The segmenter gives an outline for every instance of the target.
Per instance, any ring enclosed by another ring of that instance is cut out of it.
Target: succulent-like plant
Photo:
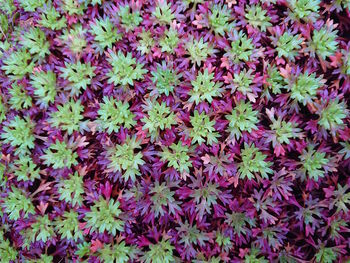
[[[260,6],[262,5],[252,5],[246,7],[246,11],[245,18],[246,18],[249,25],[255,28],[259,29],[263,32],[265,32],[267,27],[269,27],[273,24],[270,23],[271,18],[267,15],[267,10],[265,10]]]
[[[4,143],[9,143],[11,146],[16,148],[15,153],[16,155],[23,154],[34,148],[34,141],[35,139],[33,135],[33,130],[35,126],[34,122],[27,116],[23,118],[18,117],[20,116],[16,116],[3,128],[3,132],[0,136]]]
[[[66,12],[69,15],[81,15],[83,14],[86,7],[85,3],[81,2],[78,1],[80,0],[62,0],[61,5],[62,10]]]
[[[112,97],[105,96],[100,104],[100,108],[98,111],[99,116],[96,122],[97,122],[98,126],[98,130],[102,131],[107,130],[107,133],[111,134],[113,132],[118,132],[121,126],[129,129],[135,125],[136,121],[134,120],[135,114],[132,113],[129,108],[129,104],[126,102],[119,101]]]
[[[315,255],[316,262],[329,263],[335,262],[338,256],[338,254],[336,248],[328,247],[326,247],[323,245],[322,244]]]
[[[59,30],[66,27],[67,19],[59,13],[52,4],[49,4],[43,8],[44,12],[41,13],[39,23],[42,26],[48,28],[52,30]]]
[[[253,129],[257,129],[256,123],[257,125],[258,121],[258,111],[253,110],[252,106],[250,103],[246,103],[242,100],[238,102],[238,103],[233,109],[231,113],[231,114],[226,116],[226,119],[229,120],[229,125],[228,130],[230,133],[230,137],[238,139],[242,136],[242,132],[248,132],[250,133]]]
[[[125,241],[121,241],[120,243],[115,244],[112,246],[109,244],[105,244],[103,248],[99,249],[98,252],[99,258],[105,262],[110,262],[125,263],[130,262],[130,260],[136,259],[136,257],[138,253],[137,248],[136,250],[134,246],[129,246],[125,244]]]
[[[288,15],[292,20],[299,21],[303,20],[303,21],[307,22],[312,21],[310,22],[315,22],[318,17],[319,16],[318,11],[320,7],[320,0],[310,0],[312,1],[306,0],[292,0],[288,2],[288,4],[289,10]]]
[[[246,69],[243,70],[237,74],[234,74],[233,83],[229,86],[232,87],[231,93],[232,93],[237,90],[243,94],[244,95],[246,95],[251,94],[252,90],[251,84],[253,83],[254,75],[251,73],[253,72],[251,69],[247,71]]]
[[[318,30],[314,30],[313,33],[311,41],[309,41],[306,51],[309,51],[311,56],[315,57],[316,53],[320,58],[324,59],[323,60],[332,55],[333,55],[337,48],[338,44],[338,42],[336,41],[338,30],[333,30],[333,26],[332,24],[327,26],[324,26]]]
[[[137,50],[141,52],[142,56],[143,55],[150,53],[151,49],[155,46],[155,42],[150,31],[148,30],[142,29],[142,31],[139,35],[139,39],[140,38],[137,45]]]
[[[20,5],[24,10],[24,11],[28,12],[32,12],[36,11],[36,9],[41,7],[45,4],[45,0],[19,0]]]
[[[205,101],[205,100],[211,103],[213,99],[213,97],[219,97],[224,89],[220,87],[224,84],[220,82],[214,82],[214,73],[209,73],[208,69],[205,69],[203,73],[198,71],[198,75],[197,75],[195,80],[191,81],[191,83],[193,87],[189,92],[190,97],[188,101],[191,102],[195,102],[195,104],[199,104],[201,102]]]
[[[63,215],[56,220],[55,221],[55,228],[58,234],[60,234],[62,238],[69,240],[77,241],[79,240],[83,240],[83,233],[79,226],[78,215],[78,213],[73,211],[65,211]]]
[[[69,91],[71,96],[76,96],[81,94],[81,89],[86,90],[87,86],[91,84],[91,80],[95,75],[94,70],[96,69],[93,65],[92,67],[90,62],[84,64],[79,61],[75,63],[69,63],[65,62],[65,67],[60,68],[61,72],[63,72],[59,76],[69,81],[68,85],[65,89]]]
[[[156,89],[151,93],[152,95],[156,94],[160,95],[164,94],[167,96],[174,91],[175,87],[180,83],[181,74],[177,73],[177,71],[173,69],[163,61],[161,65],[158,65],[156,71],[151,71],[152,77],[152,81],[155,85]]]
[[[218,142],[217,138],[220,136],[216,131],[214,127],[215,121],[213,120],[211,121],[209,116],[204,112],[200,113],[196,110],[195,110],[193,116],[190,116],[190,122],[192,126],[192,127],[189,132],[189,136],[190,136],[192,140],[192,144],[198,143],[200,145],[204,142],[205,142],[210,145],[211,145]]]
[[[299,35],[295,35],[289,32],[283,32],[285,33],[278,38],[276,45],[276,51],[278,52],[278,56],[281,57],[285,57],[291,61],[294,61],[296,56],[297,56],[301,47],[300,44],[305,40]]]
[[[171,54],[175,52],[175,48],[178,46],[179,42],[178,32],[172,26],[168,31],[168,29],[164,31],[164,35],[160,38],[159,43],[162,52],[166,52],[171,53]]]
[[[189,168],[193,167],[192,166],[192,162],[191,164],[189,153],[190,153],[190,149],[179,141],[177,144],[173,143],[169,147],[165,147],[161,150],[164,150],[160,153],[161,159],[161,161],[169,163],[168,164],[168,166],[172,167],[181,173],[185,172],[189,173]]]
[[[71,204],[72,204],[73,207],[77,205],[82,206],[84,190],[83,176],[79,176],[78,172],[74,172],[68,179],[60,180],[57,186],[58,186],[59,199]]]
[[[138,10],[134,10],[127,4],[123,6],[120,6],[118,11],[118,15],[120,19],[122,27],[124,28],[126,32],[134,30],[142,21],[143,19],[141,16],[139,11]]]
[[[320,116],[318,123],[321,127],[327,130],[330,130],[333,135],[334,135],[336,131],[344,127],[344,123],[343,121],[347,116],[349,112],[346,107],[345,103],[343,102],[339,102],[339,98],[335,98],[337,99],[328,102],[324,108],[323,108],[318,112]]]
[[[7,197],[5,198],[4,199],[4,204],[3,202],[2,206],[4,209],[4,211],[8,216],[10,220],[17,220],[20,218],[28,218],[30,214],[35,214],[35,208],[32,202],[32,200],[25,195],[22,190],[18,189],[19,188],[12,187],[11,192],[9,192]]]
[[[133,86],[135,80],[142,80],[145,73],[147,73],[147,70],[143,68],[143,64],[137,62],[135,58],[133,58],[131,53],[128,52],[125,56],[119,49],[118,53],[113,53],[115,52],[110,51],[108,61],[112,67],[112,70],[107,73],[108,78],[108,83],[112,83],[115,85],[125,85],[129,84],[129,85]]]
[[[37,103],[42,107],[46,108],[50,103],[54,102],[56,94],[57,94],[56,77],[55,73],[52,71],[41,71],[31,75],[31,79],[30,84],[33,86],[34,90],[34,94],[37,100]]]
[[[225,221],[229,226],[233,228],[234,233],[239,237],[244,236],[249,232],[249,227],[255,226],[255,218],[251,218],[247,216],[244,212],[233,212],[231,213],[227,213],[225,214],[226,218]]]
[[[87,121],[82,121],[84,117],[83,118],[82,112],[84,111],[84,107],[81,104],[80,100],[75,101],[72,99],[62,105],[58,105],[56,111],[51,112],[50,117],[48,121],[53,127],[63,129],[61,130],[66,131],[70,136],[74,131],[78,131],[83,132],[88,130]]]
[[[94,202],[94,204],[90,207],[91,211],[85,213],[84,219],[86,222],[85,228],[89,228],[91,232],[97,232],[103,234],[106,230],[109,234],[116,235],[118,231],[123,231],[124,227],[124,221],[118,218],[122,212],[119,207],[121,202],[111,199],[109,201],[100,196],[100,198]]]
[[[118,33],[117,29],[112,22],[108,17],[103,18],[105,19],[96,19],[94,23],[91,24],[91,26],[90,33],[94,35],[94,39],[95,41],[94,45],[99,52],[101,53],[103,52],[105,48],[112,48],[113,44],[118,41],[122,39],[122,34]]]
[[[254,45],[251,38],[248,38],[244,32],[242,31],[234,31],[233,34],[233,40],[231,43],[231,47],[227,49],[226,48],[226,53],[223,55],[226,57],[232,62],[236,64],[249,61],[251,56],[253,55]]]
[[[258,176],[264,178],[268,178],[268,174],[274,173],[270,167],[272,166],[272,162],[264,161],[268,156],[260,152],[259,148],[255,147],[254,143],[250,145],[244,142],[244,148],[241,152],[241,157],[242,161],[238,165],[238,172],[239,176],[243,179],[248,178],[250,181],[254,177]]]
[[[148,100],[144,106],[144,110],[148,115],[141,119],[144,124],[142,128],[144,130],[148,130],[148,132],[151,136],[151,140],[154,141],[159,135],[160,131],[171,128],[171,126],[177,123],[175,114],[171,110],[171,108],[167,107],[164,102],[160,103],[156,101],[152,101]]]
[[[216,50],[213,48],[209,42],[204,42],[203,37],[201,37],[198,41],[197,39],[192,37],[192,39],[191,37],[187,43],[186,41],[186,49],[190,57],[191,62],[199,67],[203,61],[204,62],[209,56],[213,55]]]
[[[206,242],[210,241],[209,240],[209,236],[204,232],[203,232],[197,228],[196,224],[191,224],[186,221],[184,223],[180,222],[179,223],[179,227],[176,227],[177,233],[178,234],[180,238],[179,240],[179,244],[183,245],[185,249],[186,254],[187,254],[191,257],[195,256],[195,251],[194,246],[198,245],[200,246],[204,246]]]
[[[87,29],[84,29],[81,24],[75,24],[72,28],[63,30],[63,34],[59,37],[66,49],[73,54],[77,54],[81,53],[84,49],[86,47],[87,43],[85,36]]]
[[[45,34],[40,28],[36,27],[34,28],[32,27],[22,35],[20,40],[20,44],[27,50],[28,50],[31,55],[36,55],[40,58],[44,58],[46,55],[50,53],[49,48],[50,45],[46,38]]]
[[[45,150],[45,154],[40,157],[40,159],[42,159],[44,164],[54,169],[67,168],[71,168],[72,165],[77,165],[78,163],[77,159],[78,155],[66,142],[62,141],[56,140],[56,142],[50,144],[50,146]]]
[[[176,201],[174,196],[175,194],[176,193],[169,188],[174,187],[178,187],[178,183],[176,182],[165,182],[161,183],[160,185],[158,181],[151,187],[149,194],[150,192],[151,198],[150,196],[151,204],[151,210],[154,215],[155,218],[161,217],[165,215],[166,214],[171,214],[176,215],[178,211],[182,210],[181,209],[179,205],[182,204],[178,201]],[[169,212],[167,213],[167,209]]]
[[[154,16],[157,22],[161,25],[170,25],[172,21],[175,17],[172,10],[171,9],[171,5],[170,1],[169,3],[165,0],[158,0],[155,9],[152,13],[152,16]]]
[[[2,255],[2,259],[4,262],[8,262],[15,261],[18,257],[18,252],[15,248],[11,246],[10,241],[11,240],[6,239],[4,235],[2,230],[0,230],[0,254]]]
[[[295,138],[296,138],[300,135],[301,129],[296,126],[298,126],[296,122],[290,121],[285,121],[282,116],[278,116],[277,119],[273,117],[270,118],[272,124],[270,124],[270,128],[272,132],[267,138],[267,142],[272,142],[272,146],[275,148],[278,145],[284,144],[288,144],[290,143],[290,139]]]
[[[288,87],[291,92],[290,97],[294,100],[305,105],[308,103],[312,102],[316,95],[319,88],[322,87],[325,82],[320,75],[320,77],[316,77],[316,73],[310,73],[306,72],[298,75],[289,79]]]
[[[37,166],[33,161],[31,157],[27,155],[23,155],[18,159],[13,162],[14,163],[10,165],[10,169],[16,177],[17,180],[26,182],[28,181],[32,182],[36,179],[40,179],[40,173],[39,175],[40,170]]]
[[[107,158],[110,162],[107,167],[108,167],[109,171],[114,172],[120,172],[125,181],[128,181],[130,177],[132,181],[136,181],[136,175],[140,175],[139,166],[145,164],[145,161],[142,159],[143,155],[140,151],[136,153],[134,151],[141,148],[140,143],[135,137],[127,137],[123,143],[124,144],[118,144],[113,147],[107,149]]]
[[[225,33],[230,31],[234,27],[234,23],[232,21],[231,23],[232,17],[230,10],[227,6],[228,5],[213,4],[210,10],[208,21],[210,26],[216,34],[223,36]]]
[[[149,246],[149,250],[145,252],[143,256],[140,258],[146,263],[167,263],[174,262],[175,259],[173,255],[173,251],[174,247],[171,245],[170,240],[162,240],[155,244],[150,244]]]
[[[30,59],[32,59],[32,57],[28,51],[24,49],[21,49],[14,52],[13,52],[7,57],[3,60],[3,64],[1,68],[4,72],[5,70],[6,75],[15,80],[22,79],[26,74],[31,73],[34,67],[34,61]]]
[[[326,153],[318,151],[312,144],[309,144],[306,149],[304,149],[302,153],[299,157],[301,166],[300,173],[301,171],[301,180],[305,180],[306,177],[312,179],[316,181],[321,177],[323,177],[325,174],[324,166],[328,164],[330,160],[326,157]]]
[[[9,89],[9,93],[11,96],[11,97],[8,102],[11,106],[9,107],[16,110],[26,109],[31,106],[32,106],[32,99],[27,93],[25,89],[22,84],[13,83],[11,89]]]

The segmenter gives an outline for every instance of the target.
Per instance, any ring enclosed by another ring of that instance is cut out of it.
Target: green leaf
[[[73,165],[77,165],[78,164],[77,157],[78,159],[78,154],[71,149],[64,141],[62,142],[56,140],[56,142],[51,144],[48,149],[45,150],[45,154],[39,158],[45,162],[42,162],[46,165],[50,166],[54,169],[65,168],[65,167],[69,168]]]
[[[167,1],[165,0],[159,0],[155,9],[152,13],[152,16],[154,16],[159,24],[162,25],[170,25],[172,21],[175,17],[171,9],[171,3],[167,3]]]
[[[78,0],[62,0],[61,5],[62,10],[70,15],[70,16],[75,15],[83,15],[86,7],[85,3]]]
[[[216,50],[207,42],[204,42],[203,38],[202,37],[198,40],[195,38],[191,37],[189,41],[187,41],[185,46],[187,51],[190,56],[190,61],[191,59],[192,63],[197,65],[198,66],[208,58],[206,57],[213,55]]]
[[[65,67],[61,67],[60,69],[62,73],[59,75],[63,78],[69,81],[71,83],[64,89],[70,91],[70,95],[72,96],[76,96],[81,94],[81,89],[86,90],[87,86],[91,84],[91,79],[96,75],[93,71],[97,68],[93,66],[91,66],[90,62],[83,64],[79,61],[76,63],[69,63],[65,62]]]
[[[150,133],[152,142],[159,137],[160,130],[170,129],[172,125],[176,124],[176,115],[172,112],[171,108],[167,107],[165,102],[160,103],[156,101],[147,100],[145,105],[143,107],[147,114],[148,115],[141,119],[142,122],[146,124],[141,128],[144,130],[148,130],[148,133]]]
[[[9,88],[9,93],[11,96],[8,102],[11,106],[10,108],[17,110],[26,109],[32,106],[32,99],[26,92],[25,88],[21,84],[13,83],[10,89]]]
[[[214,80],[214,73],[209,73],[207,67],[202,74],[202,72],[198,72],[198,74],[195,80],[191,81],[191,83],[193,87],[190,91],[189,93],[190,97],[188,101],[191,102],[195,102],[195,104],[199,104],[200,102],[207,101],[210,103],[213,101],[213,97],[220,97],[223,90],[221,87],[224,83],[212,81]]]
[[[271,18],[267,15],[267,10],[265,10],[259,5],[254,5],[250,6],[247,6],[246,9],[245,17],[247,20],[248,24],[255,28],[257,28],[264,32],[266,31],[266,28],[272,26],[270,22]]]
[[[114,172],[120,172],[126,182],[130,177],[132,181],[136,181],[136,175],[140,175],[139,166],[145,164],[145,162],[142,158],[143,156],[142,152],[135,153],[135,149],[141,149],[140,142],[136,140],[136,137],[127,137],[123,144],[118,144],[114,147],[107,149],[107,158],[110,162],[107,167],[108,167],[109,171]]]
[[[343,101],[339,103],[339,99],[337,97],[336,99],[329,102],[326,107],[324,107],[321,111],[320,117],[318,121],[318,124],[322,127],[327,130],[336,130],[343,127],[344,125],[343,120],[347,117],[348,113],[348,111],[344,102]]]
[[[96,43],[94,44],[98,49],[101,54],[105,48],[112,48],[113,44],[118,41],[122,39],[122,34],[119,34],[117,29],[108,17],[107,17],[103,19],[99,19],[95,20],[95,23],[91,24],[91,28],[90,32],[96,37],[94,39]]]
[[[38,8],[42,7],[45,3],[47,1],[43,0],[19,0],[20,6],[25,10],[23,11],[30,12],[35,12],[37,8]]]
[[[307,103],[312,102],[316,95],[319,88],[323,86],[324,82],[321,77],[316,77],[316,73],[308,74],[310,73],[307,72],[300,74],[292,79],[293,80],[289,80],[289,88],[291,91],[291,98],[296,101],[301,103],[305,106]]]
[[[24,49],[20,49],[20,50],[12,52],[10,55],[3,60],[3,64],[1,69],[5,71],[6,75],[11,79],[12,79],[16,80],[21,79],[27,74],[32,72],[35,65],[34,61],[29,62],[32,58],[30,54]]]
[[[118,16],[119,16],[121,21],[121,25],[125,30],[126,32],[134,30],[143,20],[143,19],[140,14],[140,11],[136,10],[134,10],[127,4],[123,6],[121,6],[119,7]]]
[[[109,202],[101,197],[96,201],[91,207],[91,211],[86,213],[84,219],[87,223],[85,228],[90,228],[90,232],[97,232],[102,234],[105,231],[115,236],[117,234],[117,230],[122,232],[124,228],[124,222],[117,217],[123,212],[119,209],[120,203],[112,199],[109,200]]]
[[[280,36],[276,44],[276,49],[278,53],[278,56],[281,57],[283,56],[287,58],[291,61],[294,61],[295,56],[297,56],[301,47],[300,44],[305,40],[299,35],[294,35],[288,32],[285,32],[284,34]]]
[[[258,117],[258,111],[253,110],[252,106],[249,102],[247,103],[246,103],[242,100],[238,102],[238,103],[233,109],[230,115],[226,115],[226,119],[229,120],[229,125],[228,130],[230,133],[230,137],[234,138],[239,139],[244,131],[249,132],[249,133],[253,130],[254,130],[258,129],[256,125],[259,121]]]
[[[311,179],[312,179],[316,181],[320,178],[318,177],[323,177],[325,174],[324,166],[329,162],[328,158],[326,158],[326,153],[315,150],[313,145],[309,144],[308,144],[307,148],[303,150],[302,154],[299,156],[300,162],[302,166],[301,170],[302,174],[302,179],[303,181],[306,175]]]
[[[44,27],[48,28],[52,30],[59,30],[66,27],[67,21],[65,17],[61,17],[60,13],[54,8],[50,2],[42,11],[40,17],[39,24]]]
[[[37,73],[31,75],[31,79],[30,84],[33,86],[34,90],[34,94],[36,97],[40,106],[44,108],[48,107],[49,104],[55,101],[55,97],[57,93],[56,78],[56,74],[52,71],[50,70],[46,72],[45,71],[35,72]]]
[[[316,262],[319,263],[331,263],[336,261],[337,257],[337,253],[336,248],[328,247],[323,246],[325,245],[321,245],[320,249],[317,252],[315,256]]]
[[[31,239],[31,242],[40,241],[44,242],[44,243],[55,236],[53,221],[49,219],[48,215],[45,215],[41,216],[37,216],[36,218],[36,222],[34,222],[29,230],[29,235]]]
[[[217,138],[221,136],[216,132],[214,127],[215,121],[210,121],[209,115],[208,117],[204,111],[200,114],[196,109],[194,112],[194,116],[190,116],[190,122],[193,128],[191,129],[190,130],[189,134],[192,139],[192,144],[193,144],[197,143],[201,145],[202,143],[206,141],[208,145],[212,145],[212,143],[216,143],[218,142]]]
[[[22,156],[13,162],[14,163],[10,165],[10,168],[13,173],[16,177],[17,181],[23,181],[27,182],[28,181],[32,182],[36,179],[40,179],[40,170],[37,166],[33,161],[31,157],[30,157],[26,155]]]
[[[226,34],[224,33],[231,31],[234,27],[234,23],[231,22],[233,16],[232,15],[230,9],[228,9],[227,5],[221,5],[215,4],[211,7],[209,15],[209,24],[216,34],[223,36]]]
[[[174,29],[171,27],[168,31],[168,29],[164,31],[164,34],[159,41],[159,43],[162,52],[166,52],[171,53],[171,54],[175,52],[175,48],[177,47],[180,40],[178,36],[178,32]]]
[[[296,21],[298,21],[302,20],[306,22],[315,22],[319,15],[320,0],[290,0],[288,3],[289,9],[290,9],[288,14],[290,18]]]
[[[0,248],[1,262],[11,262],[11,261],[15,262],[18,257],[18,253],[16,249],[11,246],[10,241],[6,239],[1,229],[0,231]]]
[[[47,40],[45,34],[40,28],[36,27],[32,27],[27,31],[21,35],[20,42],[23,47],[28,50],[30,54],[34,55],[38,55],[39,58],[43,58],[51,52],[49,50],[50,44]]]
[[[138,37],[140,38],[138,42],[137,49],[137,50],[141,52],[142,56],[143,55],[150,53],[151,49],[155,46],[155,42],[153,37],[150,31],[145,31],[144,27]]]
[[[129,129],[136,125],[136,121],[134,120],[135,114],[130,111],[128,102],[124,102],[116,100],[112,97],[108,97],[104,96],[103,101],[100,105],[100,109],[98,111],[99,116],[96,122],[98,125],[98,130],[102,131],[107,129],[107,133],[111,134],[113,132],[118,132],[121,126]]]
[[[137,63],[135,58],[132,57],[132,53],[128,52],[125,56],[120,49],[117,54],[111,51],[109,53],[108,61],[112,67],[112,70],[107,73],[108,78],[108,83],[114,83],[114,85],[126,85],[128,84],[132,86],[134,85],[134,80],[142,80],[145,73],[147,73],[147,69],[143,69],[143,64]]]
[[[2,205],[4,209],[4,212],[7,213],[10,220],[16,220],[20,219],[23,214],[23,218],[28,218],[30,213],[31,214],[35,214],[35,208],[30,198],[27,197],[22,190],[12,187],[11,189],[12,191],[8,193],[8,196],[4,198],[4,202]]]
[[[314,57],[316,53],[321,59],[325,60],[327,56],[328,57],[334,55],[335,51],[337,50],[338,42],[336,41],[337,35],[338,30],[333,30],[334,27],[332,23],[331,25],[326,26],[328,25],[323,26],[320,30],[314,30],[313,33],[311,41],[308,43],[308,47],[305,51],[311,52],[310,53],[310,55]]]
[[[58,184],[58,187],[59,199],[71,204],[72,204],[73,207],[77,205],[80,207],[82,205],[83,199],[84,189],[83,176],[78,175],[78,172],[73,172],[75,173],[68,178],[69,179],[65,179],[61,180]]]
[[[250,180],[258,174],[263,178],[268,178],[268,174],[272,174],[274,172],[273,171],[270,167],[272,166],[272,162],[266,162],[267,155],[261,153],[258,148],[255,147],[254,143],[250,145],[246,143],[244,143],[244,148],[241,152],[241,154],[242,162],[238,164],[238,172],[240,176],[240,178],[244,179],[247,178]]]
[[[177,183],[162,182],[160,185],[158,180],[150,190],[149,192],[151,196],[150,198],[151,200],[151,210],[155,217],[157,218],[160,216],[164,216],[167,212],[166,208],[168,208],[169,212],[169,214],[171,214],[175,216],[177,212],[181,210],[180,205],[179,207],[180,202],[175,200],[174,196],[175,192],[170,189],[170,187],[178,186]]]
[[[80,100],[75,101],[72,99],[69,100],[62,105],[57,105],[57,111],[50,112],[50,117],[47,122],[52,126],[60,129],[67,132],[70,136],[74,131],[78,131],[81,133],[88,130],[87,121],[82,121],[84,117],[83,118],[82,112],[85,110]]]
[[[61,235],[61,238],[69,240],[72,240],[76,242],[79,240],[83,240],[83,233],[79,226],[78,213],[74,211],[65,211],[62,217],[60,217],[54,222],[57,233]]]
[[[252,42],[252,39],[248,38],[243,31],[234,31],[234,38],[235,40],[231,42],[231,48],[225,51],[227,51],[224,56],[227,56],[231,61],[235,63],[239,63],[241,61],[245,62],[249,61],[251,56],[253,55],[254,45]]]
[[[175,87],[180,84],[180,79],[182,75],[177,73],[177,71],[171,68],[167,65],[165,61],[163,61],[162,64],[157,66],[157,70],[151,72],[152,77],[151,79],[153,83],[154,83],[156,88],[155,90],[151,92],[151,95],[159,95],[164,94],[167,96],[174,91]]]
[[[1,135],[1,139],[4,139],[3,143],[10,143],[12,147],[16,147],[15,153],[16,155],[21,154],[28,152],[28,149],[34,149],[34,141],[35,139],[32,133],[35,125],[28,116],[23,119],[16,115],[13,120],[10,121],[8,125],[3,128],[3,132]]]
[[[165,241],[164,239],[156,244],[150,244],[149,247],[149,251],[146,251],[144,255],[141,258],[143,262],[148,263],[166,263],[175,262],[175,260],[173,256],[173,253],[174,247],[171,245],[170,240]]]
[[[131,261],[136,258],[136,254],[137,250],[134,246],[127,246],[123,240],[121,243],[115,244],[111,246],[110,244],[105,244],[103,248],[99,250],[98,249],[99,258],[105,262],[126,263]]]
[[[160,153],[161,159],[161,161],[166,162],[168,162],[168,166],[175,168],[175,169],[181,173],[185,172],[189,173],[189,168],[192,167],[192,163],[190,160],[189,152],[190,152],[189,148],[185,145],[182,145],[181,141],[180,140],[177,144],[173,143],[168,147],[166,147],[162,148],[162,152]]]
[[[87,30],[83,28],[81,24],[74,24],[72,28],[63,30],[63,34],[58,38],[62,40],[62,45],[63,45],[69,49],[73,54],[78,54],[82,52],[86,46],[87,44],[85,37]]]

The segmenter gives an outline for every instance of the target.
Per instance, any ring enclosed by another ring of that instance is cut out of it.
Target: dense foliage
[[[350,254],[350,0],[113,0],[0,0],[0,262],[75,262],[118,263],[135,262],[156,263],[189,262],[193,263],[252,262],[349,262]]]

